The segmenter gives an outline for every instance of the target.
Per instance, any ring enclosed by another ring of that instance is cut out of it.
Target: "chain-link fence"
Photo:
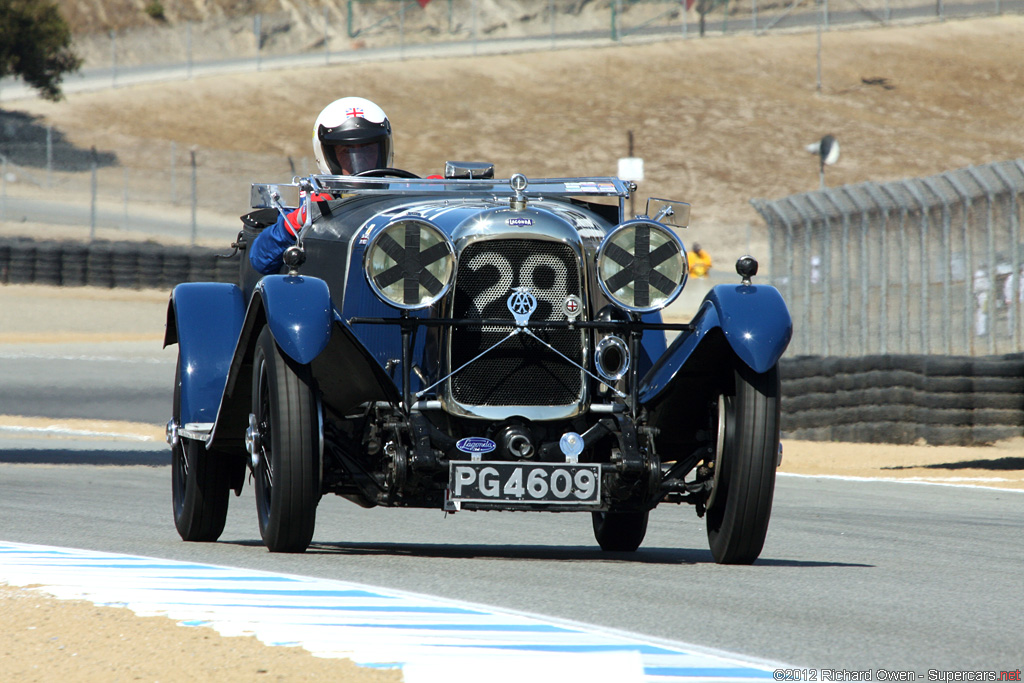
[[[789,353],[840,356],[879,354],[931,354],[990,355],[1020,351],[1024,330],[1021,312],[1024,299],[1024,248],[1021,231],[1024,184],[1024,159],[965,168],[930,177],[884,183],[869,182],[770,200],[750,200],[769,226],[771,282],[780,288],[794,315],[794,337]]]
[[[285,180],[314,171],[312,158],[295,159],[276,155],[187,148],[176,144],[151,141],[125,148],[117,154],[75,147],[51,128],[32,125],[15,141],[0,142],[0,223],[10,226],[25,223],[65,226],[79,239],[123,236],[181,243],[212,242],[228,245],[241,226],[237,217],[249,211],[249,184],[275,178]]]
[[[810,0],[320,0],[299,0],[280,5],[281,11],[206,17],[202,22],[179,20],[75,37],[75,50],[84,58],[84,74],[109,76],[112,85],[130,81],[141,68],[176,67],[183,78],[216,63],[259,69],[295,56],[322,58],[325,64],[371,57],[375,52],[401,58],[405,53],[474,54],[479,50],[506,51],[680,36],[820,28],[876,23],[940,21],[944,19],[1024,11],[1024,0]]]

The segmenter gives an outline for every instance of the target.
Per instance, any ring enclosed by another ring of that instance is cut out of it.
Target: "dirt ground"
[[[127,160],[152,146],[147,141],[176,142],[180,147],[309,157],[312,120],[328,101],[344,95],[363,95],[382,105],[395,126],[395,165],[422,174],[439,172],[445,160],[491,161],[502,178],[519,171],[533,177],[616,173],[618,157],[627,156],[627,131],[634,132],[634,154],[645,159],[645,177],[637,197],[660,196],[692,202],[692,223],[683,240],[701,242],[724,271],[748,249],[765,262],[767,255],[763,223],[747,202],[752,198],[778,198],[819,188],[817,159],[803,148],[830,132],[841,142],[841,159],[826,171],[829,186],[931,175],[966,166],[1016,158],[1024,151],[1024,130],[1018,113],[1024,109],[1024,16],[1009,16],[913,26],[827,32],[822,39],[822,89],[817,91],[816,34],[745,35],[541,53],[363,64],[222,76],[70,95],[65,102],[23,101],[6,106],[51,124],[80,148],[110,151]]]
[[[445,159],[494,161],[500,175],[613,174],[631,129],[647,175],[638,195],[668,196],[693,202],[693,216],[687,239],[701,241],[723,266],[747,250],[767,258],[762,225],[746,201],[753,197],[775,198],[818,188],[817,163],[802,147],[830,132],[841,141],[842,157],[828,172],[829,185],[930,175],[963,166],[1021,157],[1024,139],[1019,113],[1024,110],[1024,16],[1005,17],[919,26],[832,32],[824,36],[822,90],[816,91],[815,34],[731,37],[647,45],[468,59],[441,59],[254,74],[129,88],[73,96],[58,104],[30,100],[10,106],[54,125],[78,145],[128,153],[154,139],[218,149],[308,156],[310,123],[327,100],[356,93],[382,104],[396,127],[396,165],[420,173],[436,172]],[[0,649],[5,677],[25,681],[208,680],[227,681],[304,680],[397,681],[397,674],[351,670],[342,662],[318,659],[298,650],[264,647],[250,639],[225,639],[208,630],[180,628],[163,619],[139,619],[124,610],[42,599],[32,593],[0,587]],[[166,293],[10,287],[0,287],[0,344],[161,339]],[[786,441],[782,472],[904,478],[1024,489],[1023,439],[981,448],[864,445]],[[163,437],[159,425],[78,423],[74,426]],[[0,424],[50,424],[56,421],[2,416]],[[51,312],[70,296],[76,305]]]

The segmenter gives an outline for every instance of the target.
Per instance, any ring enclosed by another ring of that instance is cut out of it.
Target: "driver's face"
[[[336,160],[341,169],[343,175],[351,175],[376,168],[379,154],[379,142],[374,142],[361,145],[342,146],[338,145],[333,147]]]

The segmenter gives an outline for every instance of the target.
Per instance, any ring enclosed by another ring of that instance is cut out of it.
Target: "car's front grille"
[[[531,321],[565,320],[562,307],[568,295],[580,296],[580,266],[573,248],[562,243],[528,239],[478,241],[466,247],[460,255],[455,289],[453,317],[514,320],[506,302],[514,287],[527,287],[539,303]],[[451,381],[452,398],[465,405],[517,406],[568,405],[580,400],[582,389],[581,370],[524,333],[510,339],[455,374]],[[451,335],[451,369],[457,369],[507,336],[511,327],[463,327],[453,329]],[[578,330],[534,330],[538,336],[561,353],[579,363],[583,362],[583,334]]]

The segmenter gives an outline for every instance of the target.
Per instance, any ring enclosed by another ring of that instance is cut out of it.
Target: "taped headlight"
[[[421,219],[399,219],[385,226],[370,238],[364,256],[364,269],[371,288],[385,302],[400,309],[411,310],[427,307],[439,300],[448,290],[453,280],[455,259],[453,245],[446,235],[437,227]]]
[[[686,254],[681,242],[673,232],[661,224],[642,219],[623,223],[606,236],[597,253],[597,267],[598,281],[606,296],[623,309],[633,312],[646,313],[659,310],[669,305],[681,292],[688,274]]]

